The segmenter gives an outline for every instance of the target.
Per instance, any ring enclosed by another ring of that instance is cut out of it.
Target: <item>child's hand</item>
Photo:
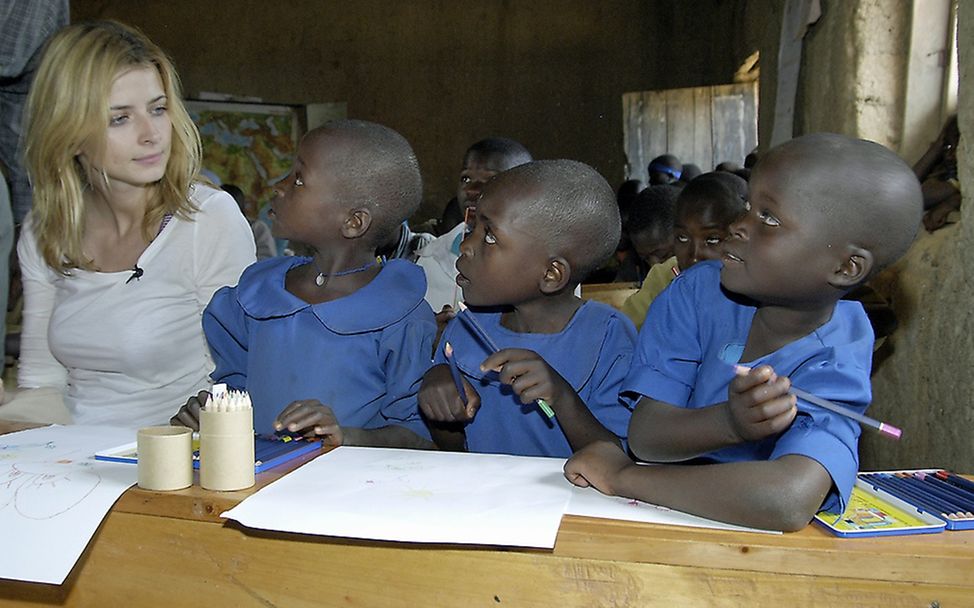
[[[195,431],[199,431],[199,414],[200,410],[206,403],[210,397],[210,393],[204,390],[199,392],[196,396],[190,397],[187,401],[170,420],[170,425],[187,427]]]
[[[344,444],[344,434],[332,409],[316,400],[311,399],[294,401],[282,410],[274,422],[275,430],[302,434],[306,439],[321,439],[324,447],[336,447]]]
[[[737,376],[731,381],[729,389],[728,408],[731,428],[741,442],[759,440],[779,433],[787,428],[797,415],[796,398],[787,392],[790,388],[790,379],[786,377],[778,377],[770,366],[763,365],[753,370],[742,366],[737,366]]]
[[[618,481],[622,472],[630,466],[635,466],[633,462],[622,450],[618,445],[605,441],[598,441],[588,445],[573,455],[566,463],[564,467],[564,476],[573,484],[580,487],[594,487],[605,495],[618,495]]]
[[[444,326],[457,315],[452,306],[447,304],[437,313],[435,314],[435,318],[438,328],[446,327]]]
[[[480,406],[480,400],[479,395],[471,384],[463,376],[463,383],[467,400],[466,406],[462,401],[452,378],[448,364],[440,364],[433,367],[425,374],[418,396],[419,407],[424,417],[430,421],[441,422],[467,422],[473,419]]]
[[[481,365],[481,369],[499,372],[501,382],[510,385],[522,403],[529,404],[539,399],[545,400],[556,409],[559,403],[564,403],[566,394],[574,393],[574,389],[536,352],[522,349],[503,349],[487,357]]]
[[[439,344],[440,338],[447,325],[456,315],[456,313],[451,305],[444,305],[440,312],[435,314],[435,320],[437,329],[436,332],[436,338],[433,345]]]

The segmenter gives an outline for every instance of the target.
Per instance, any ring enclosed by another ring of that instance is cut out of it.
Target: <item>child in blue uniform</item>
[[[283,430],[321,437],[328,445],[430,446],[427,432],[417,410],[416,393],[429,364],[436,323],[424,297],[426,285],[422,270],[405,260],[377,261],[373,254],[377,244],[386,242],[420,203],[422,186],[417,160],[405,138],[389,128],[361,121],[338,121],[309,132],[301,142],[292,173],[275,187],[272,215],[274,236],[306,243],[315,253],[312,258],[280,257],[255,264],[246,270],[237,286],[217,291],[204,313],[203,326],[216,365],[212,381],[248,391],[254,404],[255,428],[260,434]],[[172,421],[195,427],[199,405],[207,396],[202,393],[188,401]]]
[[[722,261],[703,261],[679,276],[654,302],[639,338],[633,365],[623,387],[624,394],[638,401],[629,429],[630,450],[641,460],[668,464],[692,460],[700,466],[638,466],[615,445],[605,441],[582,450],[565,465],[566,478],[580,486],[592,485],[605,493],[631,497],[719,520],[764,528],[794,530],[805,526],[820,508],[843,510],[857,474],[858,424],[796,398],[788,392],[791,385],[862,412],[871,400],[869,375],[874,333],[860,304],[839,298],[903,254],[914,238],[923,206],[919,186],[908,165],[879,144],[832,134],[816,134],[795,139],[773,150],[759,162],[750,182],[749,212],[731,226]]]
[[[671,234],[673,257],[656,265],[652,266],[640,290],[625,301],[621,309],[634,323],[640,330],[651,303],[672,281],[675,276],[702,260],[720,259],[722,243],[728,235],[728,227],[744,213],[748,191],[746,182],[738,176],[724,172],[711,172],[697,177],[679,192],[675,205],[675,217],[673,221]]]
[[[435,356],[435,366],[426,374],[418,401],[439,448],[480,452],[567,457],[571,452],[599,439],[620,446],[631,411],[619,401],[618,394],[629,365],[636,333],[630,321],[607,305],[579,300],[573,292],[578,283],[614,251],[621,229],[614,193],[602,177],[587,165],[571,161],[541,161],[525,164],[499,174],[486,184],[477,205],[475,226],[460,245],[457,281],[470,308],[460,315],[472,315],[501,350],[493,354],[461,317],[452,320],[445,330]],[[464,378],[465,406],[451,377],[443,351],[448,342]],[[549,420],[535,402],[543,398],[557,414]]]

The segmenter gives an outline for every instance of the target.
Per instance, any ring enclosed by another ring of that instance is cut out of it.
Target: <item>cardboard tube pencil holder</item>
[[[255,482],[255,446],[253,424],[253,411],[250,407],[232,411],[208,411],[204,409],[200,411],[200,484],[204,489],[222,491],[240,490],[253,486]]]
[[[158,426],[139,429],[137,433],[138,474],[138,486],[144,489],[160,491],[168,491],[184,489],[192,485],[193,478],[192,461],[192,431],[188,428],[176,426]]]

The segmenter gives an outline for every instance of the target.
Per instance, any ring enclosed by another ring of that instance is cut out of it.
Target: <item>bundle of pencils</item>
[[[948,522],[948,528],[957,529],[949,524],[966,524],[961,527],[974,526],[974,483],[964,478],[942,470],[908,471],[873,473],[860,473],[859,478]]]

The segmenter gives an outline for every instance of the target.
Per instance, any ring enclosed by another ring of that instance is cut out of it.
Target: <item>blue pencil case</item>
[[[824,527],[837,536],[848,538],[939,533],[945,529],[945,521],[921,511],[915,506],[861,480],[857,480],[851,494],[845,511],[841,513],[819,512],[812,521]]]
[[[967,530],[974,529],[974,482],[942,469],[912,469],[905,470],[870,472],[859,472],[857,484],[863,482],[875,491],[882,491],[915,507],[918,511],[944,521],[946,530]]]

